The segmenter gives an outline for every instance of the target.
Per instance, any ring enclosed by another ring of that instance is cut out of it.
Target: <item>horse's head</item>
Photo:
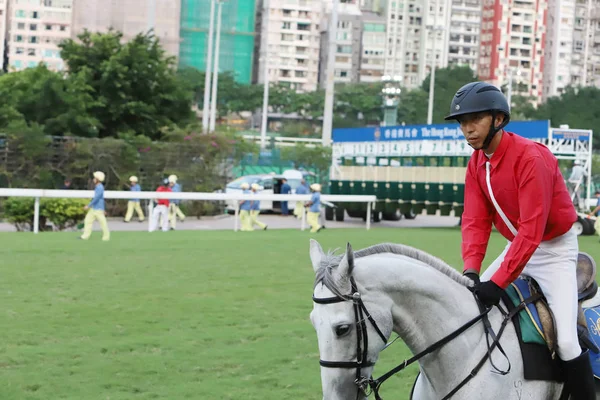
[[[349,243],[342,258],[325,254],[317,241],[311,239],[310,256],[316,277],[313,295],[314,305],[310,317],[317,334],[320,357],[323,398],[329,400],[366,399],[368,384],[374,365],[392,330],[391,304],[374,290],[366,291],[363,286],[356,282],[353,275],[354,265],[354,254]]]

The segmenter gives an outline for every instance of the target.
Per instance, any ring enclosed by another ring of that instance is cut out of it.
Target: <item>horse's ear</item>
[[[336,271],[340,278],[345,278],[350,276],[354,267],[354,256],[351,244],[347,243],[346,251]]]
[[[321,246],[316,240],[312,239],[310,239],[310,256],[313,268],[315,272],[315,274],[320,267],[324,256],[324,253]]]

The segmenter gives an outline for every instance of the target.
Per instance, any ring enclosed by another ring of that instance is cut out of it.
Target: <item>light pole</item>
[[[521,77],[521,72],[519,68],[515,69],[509,66],[507,68],[508,70],[509,80],[507,92],[507,101],[510,109],[511,107],[512,109],[512,101],[513,81],[513,75],[515,71],[517,73],[517,77]],[[517,84],[521,83],[520,82],[520,79],[518,79]]]
[[[217,89],[218,84],[219,62],[220,45],[221,27],[221,23],[222,5],[224,0],[217,0],[218,5],[217,18],[216,36],[215,45],[215,56],[212,87],[211,104],[210,120],[209,125],[209,132],[213,133],[215,129],[216,119]]]
[[[432,122],[433,107],[435,84],[435,76],[436,64],[437,32],[445,30],[443,26],[437,26],[438,14],[439,11],[437,5],[437,0],[434,3],[434,21],[433,26],[429,25],[428,27],[431,33],[433,42],[433,47],[432,62],[430,78],[429,99],[428,105],[427,124],[431,126]]]
[[[331,23],[329,30],[329,42],[327,66],[326,79],[326,86],[325,103],[322,130],[322,145],[325,147],[331,147],[332,128],[334,89],[334,71],[335,57],[338,19],[337,10],[338,4],[338,0],[333,0],[332,4]]]
[[[202,127],[204,132],[207,132],[209,127],[209,116],[210,94],[210,80],[212,59],[213,45],[214,23],[215,0],[211,0],[210,18],[206,60],[205,75],[204,95],[203,108]]]
[[[154,30],[155,22],[156,0],[149,0],[148,12],[148,16],[147,25],[148,25],[147,29],[149,32],[152,28]]]
[[[264,35],[264,39],[262,42],[262,46],[264,46],[263,57],[264,81],[263,104],[262,115],[261,132],[260,145],[262,150],[264,150],[266,146],[266,139],[268,119],[269,84],[268,55],[268,23],[269,5],[268,7],[269,0],[264,0],[263,5],[263,14],[262,19],[263,23],[262,34]]]
[[[402,80],[402,76],[389,76],[387,75],[382,77],[382,81],[384,85],[381,92],[384,100],[384,117],[382,126],[395,126],[397,123],[397,113],[399,102],[399,96],[401,92],[400,84]]]

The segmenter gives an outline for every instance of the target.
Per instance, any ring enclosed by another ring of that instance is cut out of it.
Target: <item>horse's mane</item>
[[[354,258],[360,258],[383,253],[390,253],[405,256],[421,262],[445,275],[456,282],[466,287],[472,284],[472,280],[464,276],[442,260],[428,253],[410,246],[391,243],[382,243],[354,252]],[[335,255],[333,251],[329,251],[321,261],[321,267],[316,271],[315,286],[321,282],[336,295],[344,297],[349,293],[342,293],[333,274],[334,269],[338,266],[344,255]]]

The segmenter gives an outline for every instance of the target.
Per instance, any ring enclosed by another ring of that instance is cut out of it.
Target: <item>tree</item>
[[[0,125],[7,126],[11,121],[22,120],[29,124],[36,123],[43,125],[45,134],[61,136],[65,135],[96,136],[95,126],[98,122],[90,113],[91,108],[97,104],[92,95],[92,88],[87,84],[85,71],[65,76],[64,74],[50,71],[45,65],[41,64],[36,67],[0,76],[0,95],[5,100],[5,105],[0,111]]]
[[[61,56],[72,74],[86,74],[88,83],[91,87],[98,102],[92,109],[92,114],[98,121],[98,137],[117,137],[119,132],[130,131],[156,139],[160,137],[160,128],[190,121],[193,116],[190,106],[195,93],[179,80],[175,67],[174,57],[167,57],[157,38],[152,33],[140,34],[126,43],[121,43],[122,33],[111,31],[103,34],[86,31],[78,36],[79,41],[69,39],[60,44]]]
[[[448,123],[443,118],[448,114],[451,101],[457,91],[465,84],[479,80],[469,66],[451,66],[450,67],[437,69],[436,70],[432,119],[432,123]],[[425,92],[428,100],[431,75],[429,75],[423,82],[420,89]],[[426,105],[422,119],[422,123],[426,123],[427,119],[427,107]]]

